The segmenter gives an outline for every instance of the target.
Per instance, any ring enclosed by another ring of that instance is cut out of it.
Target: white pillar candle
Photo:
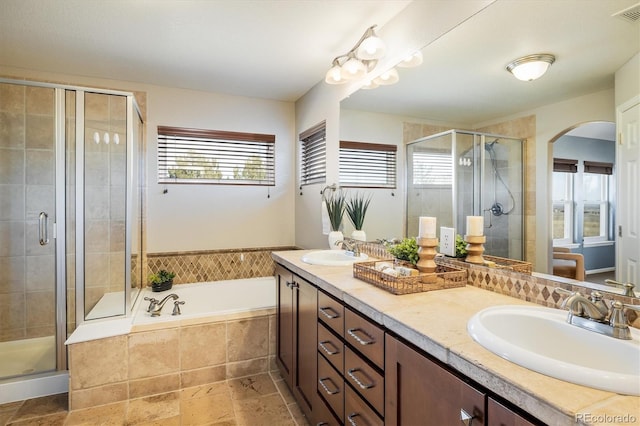
[[[419,238],[436,238],[436,217],[419,217]]]
[[[483,216],[467,216],[467,223],[466,227],[468,236],[483,236]]]

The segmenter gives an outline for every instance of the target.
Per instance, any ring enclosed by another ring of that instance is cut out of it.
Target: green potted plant
[[[153,292],[159,292],[168,290],[172,287],[173,283],[173,278],[175,277],[175,273],[169,272],[163,269],[156,273],[150,274],[148,278],[150,284]]]
[[[327,212],[332,231],[330,232],[328,237],[329,243],[331,249],[341,249],[336,244],[337,241],[341,241],[344,237],[341,231],[343,216],[346,206],[346,200],[343,192],[333,193],[332,195],[325,199],[326,207]]]
[[[366,241],[366,233],[362,230],[365,216],[372,197],[363,195],[357,194],[350,198],[346,203],[345,209],[349,219],[355,229],[351,235],[354,240]]]
[[[461,258],[466,257],[467,253],[466,247],[467,245],[463,238],[460,234],[456,234],[455,243],[455,257],[457,258]]]
[[[416,266],[419,259],[418,252],[419,247],[415,238],[405,238],[398,243],[394,244],[388,244],[387,249],[391,255],[393,255],[397,259],[409,262]]]

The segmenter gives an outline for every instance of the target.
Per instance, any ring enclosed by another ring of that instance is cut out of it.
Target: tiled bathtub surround
[[[209,322],[184,321],[170,327],[161,324],[139,327],[129,334],[73,344],[69,345],[69,368],[70,376],[69,403],[70,411],[123,401],[132,401],[151,397],[172,399],[178,390],[266,372],[275,369],[275,313],[270,310],[268,314],[254,316],[249,313],[243,318]]]
[[[174,284],[228,280],[233,279],[273,276],[275,267],[271,255],[271,251],[287,250],[294,249],[294,247],[280,247],[276,248],[263,248],[203,251],[164,253],[153,253],[147,255],[148,273],[154,273],[164,269],[175,273]]]

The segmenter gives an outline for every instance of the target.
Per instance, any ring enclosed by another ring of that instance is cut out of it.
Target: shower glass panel
[[[84,302],[85,320],[125,314],[125,264],[125,236],[127,165],[127,98],[123,96],[94,93],[85,93],[84,130]]]
[[[485,254],[522,260],[523,256],[523,209],[522,205],[523,173],[523,141],[515,138],[464,131],[453,130],[420,139],[407,145],[407,203],[406,236],[418,236],[418,216],[435,216],[439,227],[443,226],[456,228],[456,233],[465,236],[466,215],[484,216],[484,233],[487,238]]]
[[[50,371],[56,369],[56,308],[55,304],[56,278],[56,248],[53,237],[53,227],[56,219],[55,188],[55,164],[56,154],[55,131],[55,90],[51,88],[33,87],[0,83],[0,271],[0,361],[0,378]]]

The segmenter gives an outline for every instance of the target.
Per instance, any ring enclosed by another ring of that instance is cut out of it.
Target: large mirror
[[[393,85],[357,91],[341,102],[341,128],[353,128],[354,124],[343,124],[357,116],[361,126],[365,112],[380,117],[385,115],[398,117],[401,123],[422,123],[426,133],[415,135],[415,138],[451,129],[479,130],[487,123],[504,121],[523,112],[583,96],[613,89],[615,72],[640,51],[640,26],[615,14],[635,5],[636,0],[605,0],[596,2],[572,1],[503,1],[499,0],[423,48],[424,63],[415,68],[399,68],[400,81]],[[530,82],[517,81],[504,67],[518,57],[536,53],[553,53],[557,60],[541,79]],[[525,201],[535,221],[535,199],[537,195]],[[402,137],[405,144],[413,138],[405,126]],[[534,236],[530,236],[530,250],[540,250]],[[599,139],[601,135],[577,134],[581,137]],[[616,293],[621,293],[622,289],[615,287],[601,287]],[[601,120],[611,121],[615,114],[613,110]],[[353,133],[344,136],[341,129],[341,138],[353,139]],[[548,205],[552,206],[552,193],[547,196]],[[536,158],[535,163],[546,162],[547,158]],[[577,120],[572,124],[578,127],[584,120]],[[547,145],[552,140],[536,140]],[[498,133],[509,135],[510,128]],[[404,155],[400,153],[398,161],[404,161]]]

